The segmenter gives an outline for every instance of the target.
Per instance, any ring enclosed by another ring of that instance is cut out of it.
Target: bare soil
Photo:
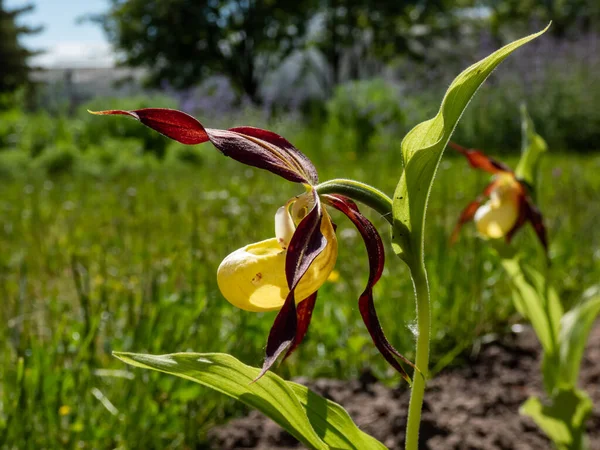
[[[538,429],[532,420],[519,414],[519,406],[531,395],[543,396],[542,379],[539,371],[541,350],[533,332],[526,328],[523,332],[511,335],[483,346],[477,357],[464,366],[446,370],[429,382],[426,393],[421,426],[421,448],[435,450],[462,449],[481,449],[488,450],[513,449],[524,450],[551,449],[552,445]],[[395,390],[384,386],[367,373],[360,380],[348,381],[321,379],[312,381],[298,380],[320,394],[343,405],[361,428],[378,439],[391,449],[402,449],[410,394],[404,385]],[[221,450],[246,449],[298,449],[303,448],[296,440],[274,423],[254,410],[246,417],[233,420],[226,425],[213,430],[211,434],[213,448]],[[594,402],[595,408],[588,425],[591,450],[600,450],[600,323],[593,330],[583,361],[580,381]]]

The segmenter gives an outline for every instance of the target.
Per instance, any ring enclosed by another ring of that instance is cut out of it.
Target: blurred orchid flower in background
[[[484,189],[483,194],[479,196],[466,207],[462,212],[452,234],[451,243],[456,242],[462,225],[472,220],[474,221],[478,232],[483,238],[490,239],[505,238],[508,243],[518,230],[528,221],[532,224],[538,238],[545,250],[548,250],[547,232],[543,222],[542,214],[533,202],[527,184],[516,176],[514,171],[504,164],[489,157],[479,150],[465,148],[453,142],[449,142],[449,146],[466,157],[471,167],[483,170],[494,175],[492,182]],[[490,198],[484,203],[486,197]]]
[[[194,118],[185,113],[173,109],[149,108],[131,111],[115,110],[91,112],[98,115],[124,115],[132,117],[149,127],[183,144],[194,145],[209,141],[225,155],[245,164],[267,170],[287,180],[304,185],[304,192],[285,203],[275,214],[275,237],[243,247],[225,258],[218,269],[217,280],[222,294],[230,303],[244,310],[258,312],[279,310],[267,341],[265,360],[259,378],[271,367],[282,353],[286,359],[300,344],[308,329],[319,289],[325,282],[335,266],[338,251],[334,225],[326,209],[328,205],[344,213],[355,225],[363,238],[368,252],[370,271],[366,288],[359,298],[359,310],[374,343],[386,360],[409,382],[408,375],[396,358],[413,367],[415,366],[398,352],[385,337],[375,310],[372,291],[384,269],[384,250],[381,237],[371,222],[361,214],[356,204],[348,197],[336,194],[319,194],[315,188],[318,183],[317,171],[309,159],[284,138],[270,131],[251,127],[239,127],[223,130],[206,128]]]

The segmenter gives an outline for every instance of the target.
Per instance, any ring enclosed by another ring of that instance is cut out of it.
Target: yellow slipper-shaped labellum
[[[501,175],[497,182],[498,184],[490,194],[490,200],[480,207],[475,214],[474,219],[478,232],[485,238],[497,239],[506,236],[511,229],[513,228],[519,217],[519,196],[521,187],[512,175]]]
[[[285,271],[286,250],[295,227],[290,219],[287,205],[279,210],[276,216],[276,237],[246,246],[228,255],[218,268],[217,279],[219,288],[224,297],[235,306],[248,311],[261,312],[281,309],[289,292]],[[337,241],[331,220],[323,207],[323,215],[320,229],[327,240],[327,246],[314,260],[296,288],[295,295],[296,303],[302,301],[320,288],[334,268],[337,256]]]

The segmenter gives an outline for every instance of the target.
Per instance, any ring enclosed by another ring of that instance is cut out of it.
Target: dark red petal
[[[312,315],[316,303],[317,291],[296,305],[296,311],[297,325],[296,334],[290,346],[283,359],[284,361],[293,353],[303,340],[308,330],[311,321]]]
[[[261,378],[273,365],[281,354],[292,344],[296,336],[297,325],[296,308],[294,294],[292,290],[288,295],[281,310],[280,310],[270,331],[267,342],[265,359],[260,374],[252,381],[254,382]]]
[[[376,347],[389,364],[400,373],[403,378],[409,383],[411,383],[411,379],[404,369],[394,357],[397,357],[410,366],[417,370],[416,366],[396,350],[388,341],[382,329],[378,318],[376,312],[373,300],[372,292],[366,292],[361,295],[359,299],[359,309],[364,322]]]
[[[545,250],[546,254],[548,253],[548,244],[547,233],[546,228],[543,221],[543,217],[539,209],[535,205],[532,200],[528,195],[525,200],[526,206],[526,214],[528,219],[532,225],[535,231],[537,236]]]
[[[365,243],[369,261],[369,276],[367,285],[359,300],[359,308],[362,317],[375,345],[387,362],[403,376],[410,383],[410,378],[395,356],[415,369],[417,368],[394,348],[387,339],[381,327],[375,308],[373,297],[373,287],[380,278],[384,268],[385,256],[383,243],[379,234],[373,224],[359,212],[358,207],[348,198],[338,195],[327,195],[323,197],[326,202],[346,215],[358,229]]]
[[[543,222],[543,217],[539,209],[536,207],[527,191],[527,187],[521,183],[521,187],[518,198],[519,206],[519,211],[517,219],[514,225],[506,235],[506,240],[509,244],[517,231],[528,221],[530,221],[535,231],[537,236],[545,250],[547,255],[548,249],[548,244],[546,228]]]
[[[314,185],[318,183],[318,172],[310,159],[283,137],[273,132],[258,128],[245,126],[243,127],[237,127],[229,129],[229,131],[233,131],[247,136],[251,136],[259,139],[285,151],[287,156],[291,157],[295,161],[298,168],[303,171],[309,181]]]
[[[470,221],[474,218],[476,212],[482,203],[483,199],[479,198],[468,204],[462,212],[456,225],[452,233],[450,241],[452,245],[457,242],[460,230],[464,224]]]
[[[295,339],[298,334],[298,321],[295,303],[295,289],[313,261],[325,248],[327,244],[327,240],[321,232],[320,227],[322,219],[322,208],[317,193],[313,191],[315,205],[298,225],[293,235],[287,250],[285,267],[287,281],[290,292],[282,308],[279,312],[269,334],[266,350],[266,354],[262,369],[255,381],[264,375],[272,366],[285,349],[293,345]],[[301,324],[307,327],[310,320],[308,316],[308,322]]]
[[[474,168],[478,168],[493,174],[501,172],[507,172],[512,173],[512,170],[506,165],[487,156],[479,150],[465,148],[451,141],[448,144],[451,148],[463,154],[468,160],[470,165]]]
[[[243,135],[229,130],[207,129],[211,143],[225,155],[247,165],[267,170],[272,173],[276,174],[292,182],[305,183],[310,183],[306,176],[283,150],[274,148],[273,146],[261,140]]]
[[[135,118],[147,126],[178,142],[188,145],[200,144],[209,141],[225,155],[245,164],[267,170],[293,182],[306,183],[316,182],[316,169],[304,155],[285,139],[269,131],[248,127],[235,128],[231,130],[223,130],[204,128],[201,123],[186,113],[176,110],[161,108],[148,108],[130,111],[115,110],[92,112],[101,115],[125,115]]]
[[[506,235],[506,242],[510,243],[512,239],[516,233],[525,223],[527,219],[527,213],[528,209],[526,195],[522,189],[519,194],[518,199],[519,204],[518,206],[519,210],[516,222]]]
[[[287,251],[285,266],[287,282],[290,290],[294,290],[298,283],[316,257],[324,250],[327,244],[327,240],[320,230],[322,218],[322,206],[316,191],[312,190],[312,194],[314,197],[315,203],[312,209],[301,221],[295,231],[289,244]]]
[[[203,143],[208,141],[209,137],[204,127],[194,118],[186,113],[171,109],[159,108],[148,108],[133,111],[117,110],[111,110],[95,112],[89,111],[93,114],[100,115],[124,115],[132,117],[149,127],[170,138],[187,145],[193,145]]]

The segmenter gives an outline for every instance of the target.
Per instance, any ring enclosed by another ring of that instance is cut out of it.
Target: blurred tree
[[[27,49],[19,42],[20,35],[35,33],[41,31],[41,27],[33,28],[17,24],[17,19],[21,14],[29,12],[33,9],[33,5],[29,5],[16,9],[9,10],[4,5],[3,0],[0,0],[0,94],[8,93],[12,93],[19,87],[28,83],[29,68],[28,63],[28,58],[38,53]]]
[[[110,11],[100,19],[111,42],[119,49],[125,51],[125,64],[149,68],[149,85],[158,86],[165,82],[176,88],[187,88],[213,75],[226,75],[234,87],[255,102],[260,102],[258,88],[260,80],[287,55],[302,44],[305,29],[314,11],[316,0],[299,0],[280,2],[273,0],[111,0],[112,4]]]
[[[340,82],[342,77],[342,57],[349,49],[362,46],[365,53],[382,61],[387,61],[400,55],[407,55],[416,59],[423,59],[428,43],[436,37],[444,35],[448,36],[458,23],[453,13],[456,8],[462,6],[463,1],[456,2],[444,0],[379,0],[375,8],[371,0],[321,0],[321,10],[324,18],[321,35],[316,44],[325,54],[332,67],[334,82]],[[345,74],[348,79],[357,79],[356,65]]]
[[[514,28],[519,25],[526,26],[534,21],[538,27],[540,22],[545,23],[552,21],[551,33],[556,37],[561,38],[567,37],[570,33],[579,34],[597,30],[600,23],[600,1],[596,0],[487,0],[482,2],[482,6],[490,9],[491,29],[494,36],[500,41],[501,29],[505,24]]]

